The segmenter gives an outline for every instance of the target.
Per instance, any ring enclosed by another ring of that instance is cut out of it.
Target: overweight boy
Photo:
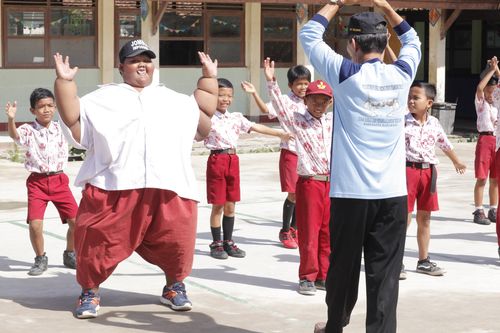
[[[43,226],[44,215],[48,202],[52,202],[57,209],[63,224],[68,224],[68,230],[66,238],[66,249],[63,253],[63,262],[64,266],[75,269],[76,265],[76,259],[74,249],[74,229],[78,206],[69,187],[69,177],[62,171],[67,167],[68,153],[68,145],[59,123],[52,120],[56,110],[54,96],[50,90],[42,88],[36,88],[30,96],[30,111],[35,117],[35,122],[24,124],[16,129],[15,118],[17,107],[17,102],[12,103],[8,102],[5,108],[8,119],[8,128],[9,136],[14,140],[16,144],[27,148],[25,159],[25,168],[30,174],[26,182],[28,197],[28,211],[27,222],[29,226],[30,241],[35,252],[35,262],[28,272],[29,275],[36,276],[41,275],[48,267],[48,258],[44,249]]]
[[[330,244],[330,233],[329,229],[330,213],[330,164],[333,123],[333,112],[326,113],[333,102],[333,92],[331,88],[325,81],[317,80],[310,83],[305,93],[306,113],[294,112],[292,120],[292,128],[297,147],[298,159],[297,172],[299,176],[296,188],[296,213],[298,231],[300,260],[299,269],[299,280],[298,293],[305,295],[314,295],[318,289],[325,290],[325,282],[329,266]]]

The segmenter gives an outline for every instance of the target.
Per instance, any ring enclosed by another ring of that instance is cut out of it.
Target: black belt
[[[330,178],[330,176],[328,175],[310,175],[306,176],[302,175],[299,175],[299,177],[307,179],[311,179],[325,182],[329,182]]]
[[[213,150],[210,151],[210,154],[236,154],[236,149],[230,148],[229,149]]]
[[[432,167],[433,165],[433,164],[425,162],[413,162],[407,161],[406,164],[407,167],[410,167],[418,169],[428,169]]]
[[[60,171],[42,172],[44,173],[32,172],[32,174],[33,174],[41,176],[48,176],[55,175],[63,173],[63,170],[58,170]]]
[[[484,136],[494,136],[494,132],[488,131],[484,132],[479,132],[479,135]]]
[[[437,175],[436,169],[434,164],[424,162],[424,163],[406,161],[406,166],[418,169],[431,169],[431,180],[430,193],[436,193]]]

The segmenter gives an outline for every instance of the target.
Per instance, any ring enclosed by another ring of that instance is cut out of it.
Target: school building
[[[197,55],[197,50],[203,50],[219,61],[219,76],[227,78],[235,85],[235,98],[232,109],[243,113],[253,120],[262,119],[254,102],[239,87],[241,80],[251,81],[266,100],[265,82],[262,70],[263,58],[270,57],[276,62],[278,79],[283,91],[287,92],[286,70],[294,64],[309,64],[297,38],[299,29],[321,6],[318,1],[308,0],[299,3],[287,0],[234,0],[203,2],[191,1],[137,0],[0,0],[0,103],[17,100],[19,105],[16,120],[20,122],[31,121],[33,117],[29,112],[29,94],[36,87],[52,88],[55,75],[52,56],[56,52],[69,56],[72,66],[78,66],[77,82],[80,96],[95,89],[98,84],[122,81],[117,68],[117,55],[122,44],[134,38],[143,38],[157,54],[155,79],[178,91],[191,94],[201,73]],[[474,90],[487,59],[495,55],[500,56],[500,0],[427,0],[397,1],[389,1],[416,29],[422,41],[423,60],[416,79],[434,82],[438,88],[438,101],[457,102],[457,117],[474,118]],[[361,6],[346,6],[330,25],[325,35],[326,40],[344,54],[346,39],[342,36],[349,16],[355,12],[369,10],[369,1],[360,0]],[[0,131],[6,131],[6,115],[2,112],[0,118]],[[390,42],[395,51],[399,48],[397,39],[393,36]]]

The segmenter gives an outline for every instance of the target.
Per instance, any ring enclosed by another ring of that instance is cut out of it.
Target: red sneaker
[[[291,232],[291,230],[287,231],[283,231],[282,229],[279,234],[279,239],[285,248],[291,249],[295,249],[298,247],[297,244],[293,238]]]
[[[298,230],[292,227],[290,227],[290,233],[292,237],[297,245],[298,246],[299,246],[298,235]]]

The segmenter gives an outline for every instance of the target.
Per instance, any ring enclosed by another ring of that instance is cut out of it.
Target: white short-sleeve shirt
[[[86,158],[75,181],[77,186],[82,186],[88,183],[106,190],[123,190],[143,188],[154,188],[171,190],[181,197],[194,200],[199,200],[198,190],[191,163],[191,154],[193,139],[196,133],[199,117],[199,108],[194,97],[178,93],[161,85],[149,85],[139,92],[126,83],[104,85],[80,99],[81,146],[87,149]]]

